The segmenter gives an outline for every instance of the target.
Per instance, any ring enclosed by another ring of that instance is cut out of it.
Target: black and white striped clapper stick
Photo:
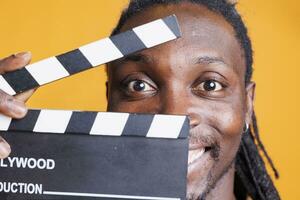
[[[29,110],[24,119],[12,119],[3,115],[0,115],[0,131],[22,131],[38,133],[71,134],[101,135],[104,136],[137,136],[151,138],[165,138],[174,139],[187,137],[189,126],[188,117],[181,115],[142,114],[121,113],[111,112],[86,112],[59,110]],[[163,130],[164,134],[160,134]]]
[[[19,70],[0,75],[0,89],[9,94],[14,95],[29,89],[35,88],[53,81],[66,77],[91,68],[126,56],[135,52],[161,44],[165,42],[173,40],[180,37],[181,33],[175,15],[172,15],[165,18],[156,20],[151,22],[134,28],[125,32],[88,44],[63,54],[45,59],[27,66]]]

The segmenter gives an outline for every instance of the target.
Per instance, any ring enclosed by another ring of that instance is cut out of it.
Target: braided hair
[[[275,200],[280,199],[279,195],[266,169],[265,164],[260,154],[261,151],[270,165],[277,179],[279,175],[271,159],[267,153],[260,139],[255,113],[252,113],[252,123],[250,128],[243,133],[241,144],[236,156],[235,173],[234,192],[237,199],[246,199],[249,195],[252,199],[259,200]],[[160,5],[177,4],[185,1],[204,6],[210,10],[223,16],[227,22],[231,24],[236,33],[236,37],[244,51],[244,54],[246,63],[245,84],[250,83],[253,71],[253,53],[250,39],[247,32],[247,29],[240,15],[235,8],[235,1],[223,0],[131,0],[127,8],[123,11],[118,23],[114,30],[112,31],[112,35],[119,33],[122,27],[128,19],[148,8],[149,8],[155,5]]]

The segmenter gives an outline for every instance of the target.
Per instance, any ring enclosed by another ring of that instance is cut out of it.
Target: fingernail
[[[11,112],[12,112],[16,115],[21,117],[25,115],[27,111],[27,109],[24,103],[20,101],[14,99],[10,99],[9,101],[8,99],[8,106]]]
[[[8,156],[10,154],[11,150],[10,145],[7,143],[1,138],[0,141],[0,158],[4,158]]]
[[[31,57],[31,52],[22,52],[15,54],[16,57],[26,59],[24,60],[29,60]]]

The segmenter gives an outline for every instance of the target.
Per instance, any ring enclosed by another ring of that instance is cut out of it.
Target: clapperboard
[[[56,110],[30,110],[24,119],[18,120],[0,115],[0,127],[1,135],[11,144],[12,152],[9,157],[0,161],[0,200],[38,200],[111,199],[174,200],[185,199],[187,167],[189,122],[187,117],[179,115],[143,114],[107,112],[91,112]],[[0,75],[0,89],[12,95],[28,90],[91,68],[123,57],[138,51],[155,46],[180,37],[180,31],[175,15],[153,21],[124,32],[86,45],[72,51],[31,64],[19,70]]]

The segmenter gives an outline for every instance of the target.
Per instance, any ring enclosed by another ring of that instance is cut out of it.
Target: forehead
[[[144,51],[146,54],[150,54],[158,60],[162,57],[165,61],[165,55],[170,54],[178,55],[182,53],[187,57],[200,56],[206,56],[221,57],[228,66],[232,67],[235,72],[243,77],[245,70],[245,62],[243,52],[239,43],[235,36],[235,32],[232,27],[222,16],[207,9],[206,7],[186,2],[186,3],[163,5],[157,5],[147,9],[128,19],[120,31],[124,31],[156,19],[165,17],[172,14],[176,14],[181,28],[182,38],[178,39],[148,50]],[[202,55],[194,55],[196,54],[204,54]]]

